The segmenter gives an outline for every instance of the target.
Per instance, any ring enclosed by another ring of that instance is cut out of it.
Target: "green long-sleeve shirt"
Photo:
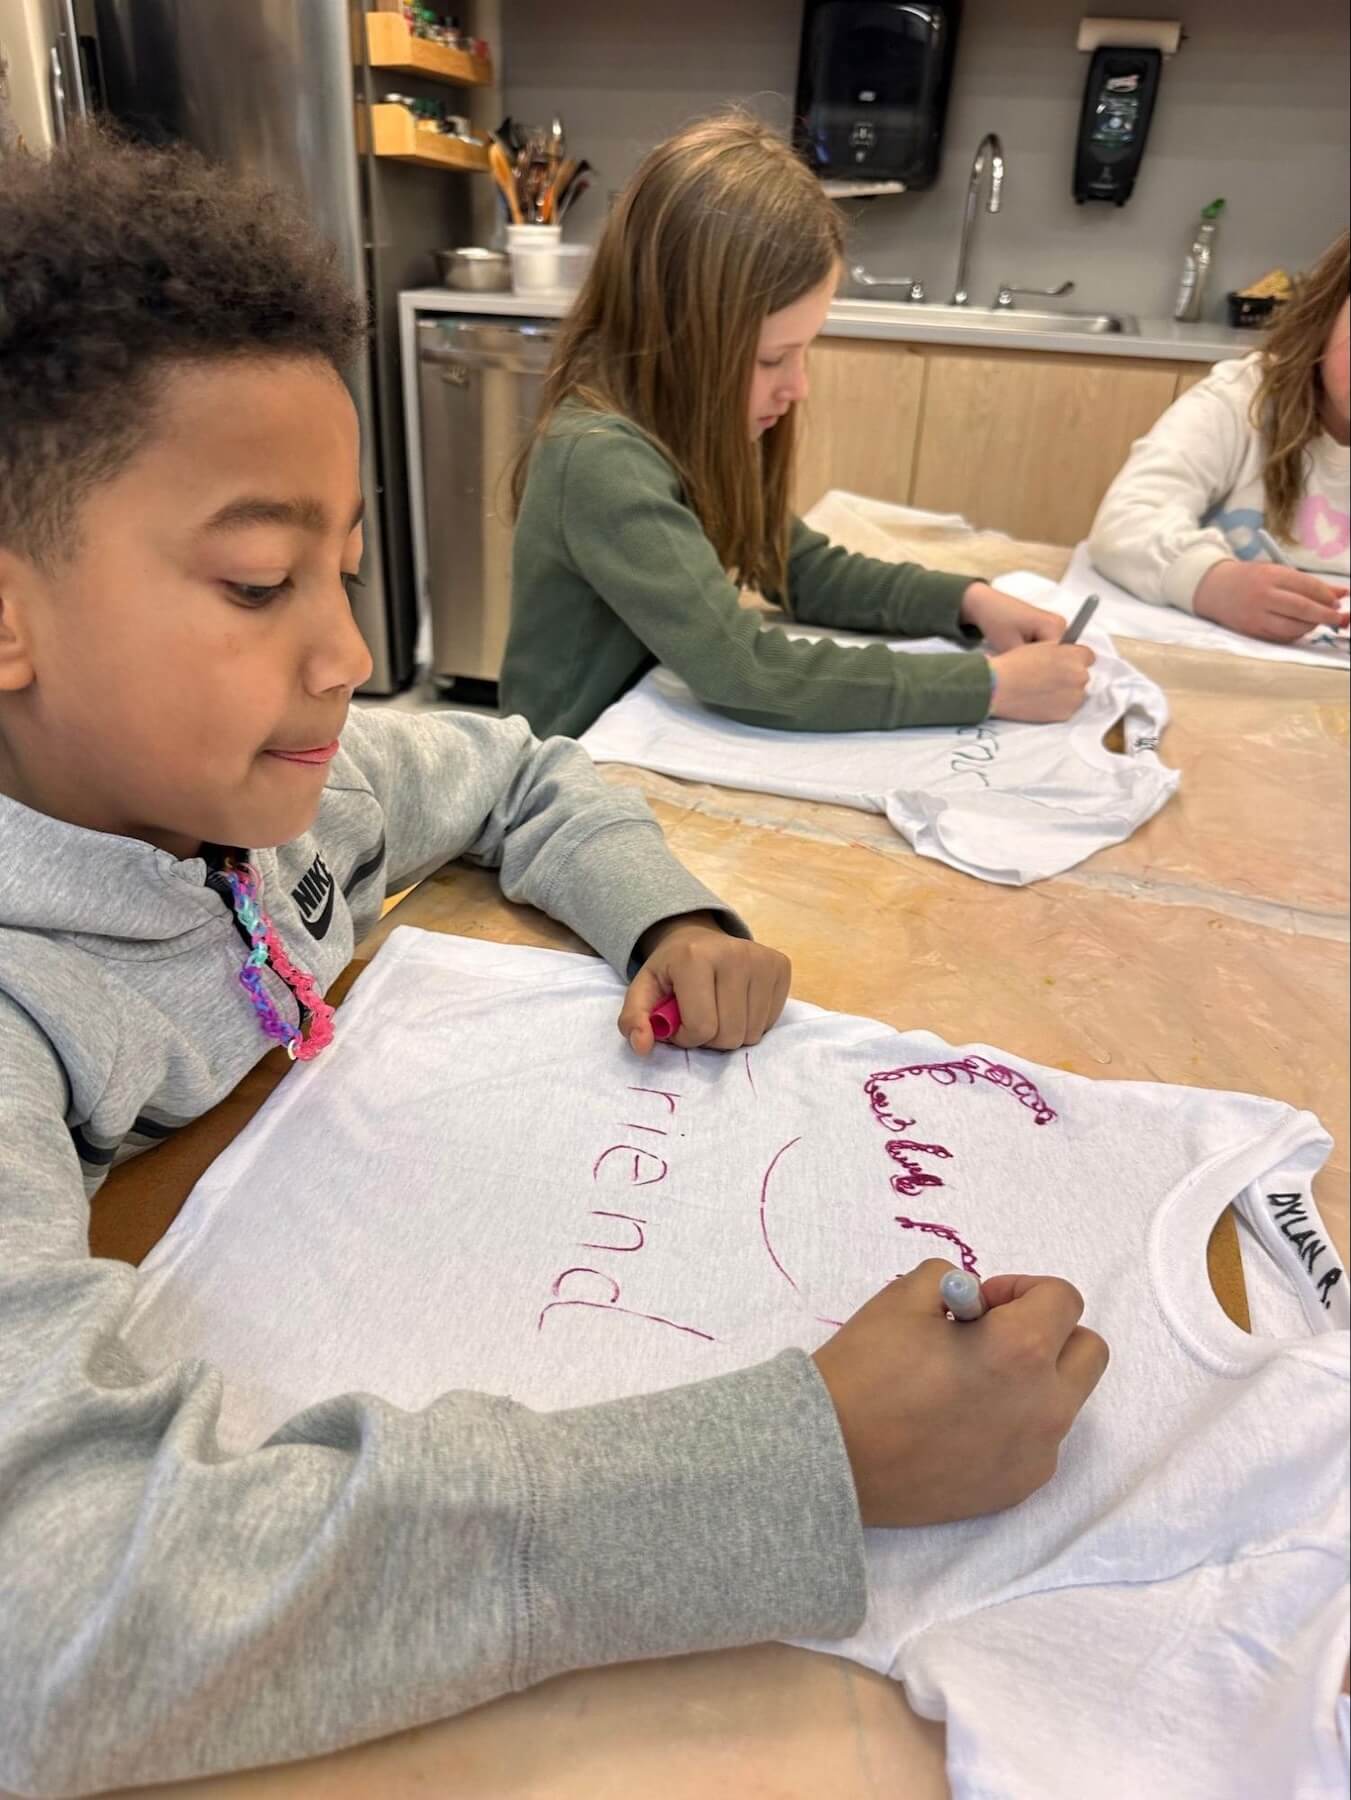
[[[537,735],[577,735],[658,661],[671,669],[711,708],[748,723],[790,730],[856,730],[981,721],[989,711],[992,679],[986,658],[966,652],[905,656],[880,645],[853,647],[790,638],[744,606],[681,489],[675,470],[639,429],[623,417],[564,407],[534,453],[513,549],[513,617],[500,684],[503,712],[524,714]],[[801,623],[901,637],[944,635],[969,644],[977,637],[959,622],[960,598],[974,579],[848,554],[796,520],[788,570],[790,611]]]

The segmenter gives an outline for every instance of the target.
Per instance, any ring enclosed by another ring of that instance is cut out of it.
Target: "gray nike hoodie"
[[[574,1667],[799,1635],[844,1636],[862,1623],[865,1578],[856,1498],[835,1415],[812,1360],[794,1351],[737,1374],[649,1396],[543,1416],[499,1397],[453,1392],[413,1414],[366,1395],[338,1396],[305,1410],[252,1454],[225,1455],[215,1439],[222,1377],[199,1360],[140,1368],[118,1338],[139,1278],[134,1268],[88,1255],[88,1199],[114,1161],[156,1142],[224,1097],[268,1048],[237,975],[247,949],[203,859],[178,860],[143,843],[71,827],[0,797],[0,1787],[25,1795],[74,1795],[303,1757],[439,1718]],[[351,716],[311,833],[256,857],[268,910],[291,957],[327,988],[379,915],[384,895],[456,855],[500,869],[504,892],[565,920],[623,972],[643,931],[664,917],[710,906],[745,931],[669,854],[643,802],[602,783],[576,744],[532,739],[523,721],[359,711]],[[296,1018],[290,991],[266,972],[278,1008]]]

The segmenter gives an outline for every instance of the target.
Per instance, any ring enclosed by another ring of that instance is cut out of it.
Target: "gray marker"
[[[1259,528],[1256,533],[1257,538],[1262,548],[1270,561],[1284,567],[1291,568],[1296,567],[1289,557],[1284,553],[1271,535],[1264,528]]]
[[[1085,600],[1063,634],[1060,642],[1068,646],[1076,643],[1100,604],[1099,595],[1091,594]]]
[[[940,1281],[940,1298],[956,1320],[969,1323],[978,1319],[988,1310],[978,1278],[966,1271],[952,1270],[945,1274]]]

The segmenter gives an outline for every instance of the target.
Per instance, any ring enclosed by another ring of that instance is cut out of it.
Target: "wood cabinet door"
[[[1212,371],[1213,364],[1189,364],[1183,366],[1178,375],[1174,398],[1180,398],[1182,394],[1206,378]]]
[[[794,501],[797,512],[805,512],[832,487],[902,504],[909,504],[924,377],[924,356],[913,347],[888,340],[826,338],[813,345],[808,364],[809,394],[798,421],[799,439]]]
[[[1178,377],[1177,364],[1049,353],[981,351],[932,346],[925,356],[926,379],[911,501],[917,508],[961,513],[974,525],[1048,543],[1073,544],[1087,534],[1099,503],[1134,441],[1149,429],[1174,398]]]

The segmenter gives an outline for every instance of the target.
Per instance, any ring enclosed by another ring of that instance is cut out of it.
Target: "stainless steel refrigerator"
[[[59,144],[84,117],[97,98],[97,67],[87,18],[80,18],[87,0],[29,0],[26,5],[0,12],[0,28],[8,42],[0,45],[0,153],[21,146],[40,153],[54,142]]]
[[[370,353],[350,379],[362,426],[362,482],[368,505],[363,586],[356,599],[357,618],[375,662],[368,693],[393,693],[412,677],[418,627],[412,565],[398,348],[397,293],[432,278],[434,249],[469,239],[471,176],[388,161],[358,147],[357,112],[391,87],[417,86],[414,75],[391,80],[369,66],[359,0],[93,0],[107,110],[147,137],[183,139],[228,165],[244,168],[293,191],[337,248],[348,277],[371,306]]]

